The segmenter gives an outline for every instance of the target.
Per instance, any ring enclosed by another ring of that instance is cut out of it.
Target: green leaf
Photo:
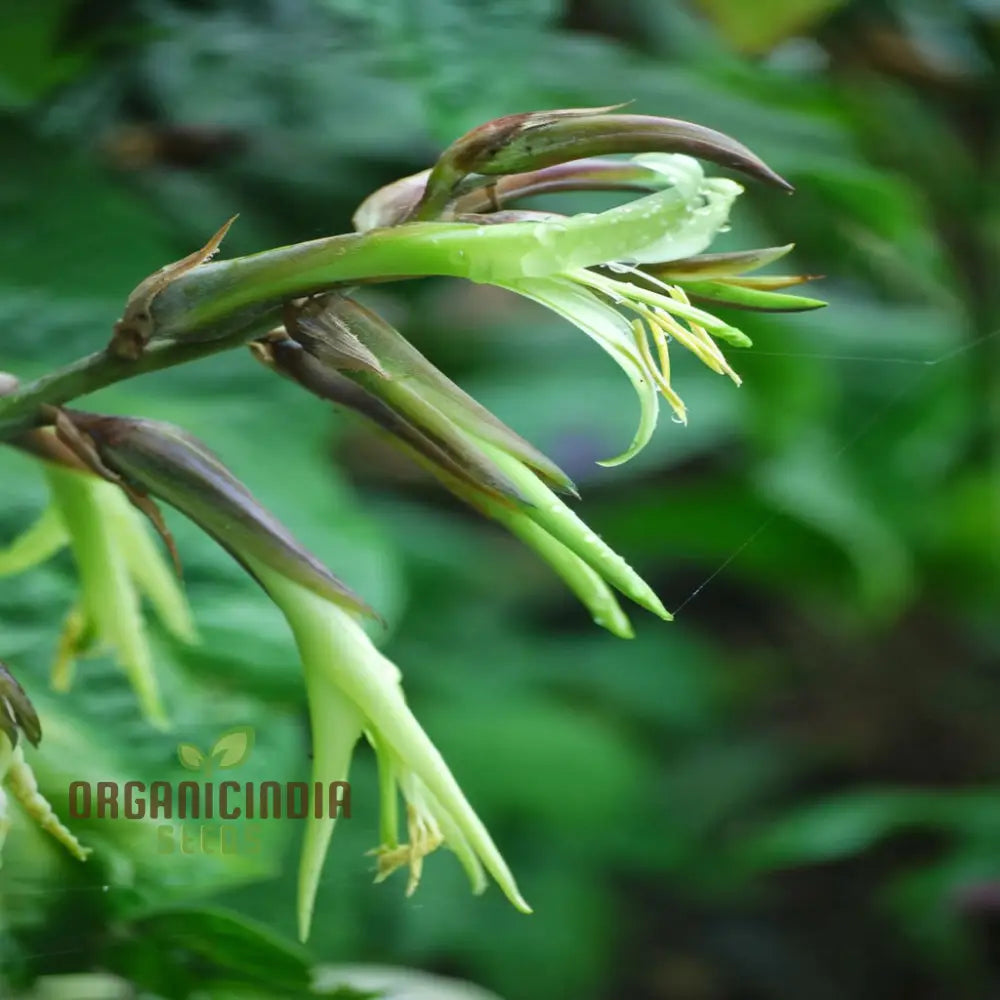
[[[307,990],[311,980],[309,955],[305,950],[282,938],[258,922],[221,908],[192,906],[176,906],[149,913],[134,920],[128,927],[133,933],[157,942],[162,948],[179,949],[224,969],[230,969],[258,985],[267,985],[277,988]]]

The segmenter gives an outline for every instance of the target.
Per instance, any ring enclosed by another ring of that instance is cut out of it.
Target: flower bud
[[[677,283],[693,299],[699,302],[722,305],[753,311],[777,312],[804,311],[823,307],[827,304],[820,300],[798,295],[781,294],[776,290],[795,286],[816,279],[817,275],[785,275],[745,277],[745,273],[756,270],[785,256],[795,245],[731,253],[705,254],[684,259],[643,265],[641,271],[661,282]]]
[[[23,733],[28,742],[35,746],[39,743],[42,734],[39,720],[32,703],[23,689],[6,666],[0,661],[0,732],[8,739],[12,746],[17,747],[19,733]]]
[[[374,616],[374,612],[293,538],[284,526],[260,504],[207,447],[176,426],[156,421],[91,415],[74,411],[71,415],[74,424],[92,438],[104,463],[134,486],[171,505],[201,527],[245,567],[249,556],[330,600],[356,612]]]
[[[309,359],[298,358],[275,337],[258,345],[257,355],[272,365],[283,352],[286,372],[324,397],[345,401],[337,371],[347,357],[354,361],[358,342],[378,361],[383,377],[357,367],[342,370],[378,400],[379,411],[352,400],[355,408],[386,429],[456,495],[502,523],[547,559],[589,608],[597,621],[619,635],[630,635],[630,628],[604,581],[667,621],[671,617],[648,585],[549,489],[559,470],[437,370],[395,330],[374,313],[344,296],[329,295],[314,299],[288,318],[290,331]],[[464,463],[460,475],[455,475],[453,466],[441,462],[409,432],[399,433],[402,425],[445,445],[453,456],[473,457],[475,465]],[[498,505],[496,490],[483,487],[503,483],[502,500],[513,501]],[[490,479],[484,480],[473,473],[486,468]],[[402,422],[394,425],[385,416],[386,411]]]
[[[791,192],[792,186],[743,145],[723,133],[689,122],[652,116],[608,114],[617,107],[585,109],[567,109],[509,115],[479,126],[456,141],[442,154],[428,179],[424,196],[414,215],[419,219],[436,219],[467,174],[502,175],[522,173],[583,158],[618,153],[683,153],[730,167]]]
[[[652,192],[662,189],[667,183],[662,173],[635,161],[589,158],[566,163],[560,163],[538,170],[492,178],[477,174],[466,177],[457,185],[449,210],[441,215],[459,221],[474,221],[461,216],[495,211],[517,200],[544,194],[586,191],[621,191]],[[380,188],[361,203],[352,220],[357,232],[398,225],[410,218],[424,194],[432,170],[428,169]]]
[[[322,365],[345,374],[456,456],[459,462],[469,457],[469,443],[456,428],[490,441],[531,468],[556,489],[573,492],[573,483],[554,463],[499,420],[429,362],[402,335],[372,311],[344,296],[328,295],[309,301],[294,317],[288,334]],[[343,359],[357,342],[377,360],[379,371],[345,366]],[[504,483],[504,476],[483,456],[478,456],[473,464],[486,469],[494,482],[488,485],[505,484],[501,492],[518,498],[518,490]]]
[[[447,441],[418,426],[377,396],[311,355],[299,344],[282,333],[250,344],[253,355],[266,366],[298,383],[318,397],[353,411],[366,418],[383,434],[425,459],[432,467],[441,469],[474,489],[507,504],[522,499],[515,486],[477,450],[458,437]]]

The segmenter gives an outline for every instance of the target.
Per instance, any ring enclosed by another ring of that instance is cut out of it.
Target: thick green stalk
[[[144,374],[165,369],[243,345],[247,340],[273,326],[280,313],[280,304],[274,304],[267,313],[260,312],[255,321],[218,339],[184,343],[163,343],[151,345],[140,359],[133,361],[116,357],[104,351],[96,352],[25,385],[15,392],[0,398],[0,441],[11,438],[38,423],[40,408],[46,405],[59,406],[118,382]]]

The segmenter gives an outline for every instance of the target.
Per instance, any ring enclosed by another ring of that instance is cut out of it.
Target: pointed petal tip
[[[620,639],[629,640],[635,638],[635,632],[628,618],[622,613],[621,618],[617,620],[609,622],[602,621],[595,618],[595,623],[604,628],[613,635]]]
[[[528,915],[533,914],[534,911],[524,898],[520,893],[516,886],[512,885],[508,887],[502,886],[505,895],[518,912]]]
[[[299,900],[297,911],[297,937],[300,944],[306,944],[310,937],[314,911],[315,899],[315,895],[311,894],[308,898],[303,898]]]
[[[632,598],[643,607],[663,620],[669,622],[674,620],[673,616],[665,607],[659,598],[650,588],[646,594]]]

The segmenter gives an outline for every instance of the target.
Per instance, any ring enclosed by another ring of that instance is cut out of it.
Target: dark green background
[[[144,998],[300,997],[309,963],[367,962],[430,970],[476,982],[509,1000],[864,1000],[985,997],[1000,989],[1000,336],[998,124],[1000,7],[994,0],[770,0],[766,3],[556,0],[211,0],[165,3],[6,0],[0,15],[0,367],[27,378],[103,345],[129,291],[148,272],[195,249],[230,215],[241,213],[223,249],[230,256],[347,230],[352,209],[374,187],[425,166],[462,131],[505,112],[634,101],[632,110],[691,119],[739,137],[798,187],[793,199],[751,183],[720,248],[797,243],[792,266],[828,277],[813,287],[831,306],[816,314],[735,316],[756,347],[728,354],[745,381],[742,389],[677,355],[673,377],[690,410],[687,429],[665,420],[648,450],[613,471],[593,464],[625,447],[635,420],[634,397],[616,367],[577,330],[497,290],[441,280],[386,287],[368,298],[465,388],[563,466],[583,490],[579,512],[681,610],[672,626],[636,613],[637,639],[626,643],[599,632],[534,554],[473,516],[354,424],[236,354],[115,387],[86,402],[94,408],[173,420],[206,440],[295,533],[390,621],[386,651],[403,669],[410,701],[504,851],[536,913],[518,915],[495,890],[472,898],[454,857],[432,856],[417,895],[403,899],[403,875],[373,888],[367,850],[378,841],[373,759],[360,751],[353,771],[355,816],[335,833],[307,955],[291,944],[299,829],[273,823],[261,854],[231,861],[156,856],[154,832],[140,824],[80,824],[97,856],[82,867],[20,823],[9,836],[0,877],[0,994],[69,1000],[122,995],[102,980],[37,982],[41,975],[107,972],[129,979]],[[300,669],[281,617],[221,551],[173,516],[204,646],[184,650],[157,633],[158,666],[177,733],[159,736],[139,720],[132,694],[108,660],[85,660],[69,696],[47,691],[48,663],[75,585],[68,556],[0,584],[0,650],[35,699],[47,735],[33,760],[44,790],[59,804],[68,780],[178,779],[177,741],[206,746],[228,726],[251,724],[258,735],[244,778],[306,776],[309,742]],[[0,546],[28,525],[45,500],[42,481],[24,458],[0,455]],[[592,210],[609,200],[574,195],[562,210]]]

